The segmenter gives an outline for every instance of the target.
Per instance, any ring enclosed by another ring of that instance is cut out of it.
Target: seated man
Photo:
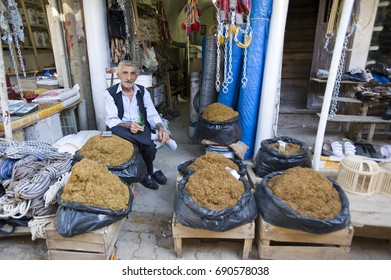
[[[152,189],[158,189],[160,184],[165,184],[167,179],[161,170],[154,169],[153,164],[157,150],[155,144],[151,139],[151,133],[156,133],[162,144],[166,144],[170,139],[169,135],[162,125],[162,120],[153,103],[149,92],[143,86],[135,84],[139,71],[138,64],[134,62],[125,60],[120,62],[117,67],[117,75],[121,82],[106,89],[105,94],[106,125],[109,127],[113,134],[128,140],[138,147],[142,157],[146,164],[148,176],[141,183],[146,187]]]

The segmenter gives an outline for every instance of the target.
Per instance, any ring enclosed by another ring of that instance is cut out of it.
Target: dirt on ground
[[[222,122],[233,118],[237,116],[238,116],[238,112],[234,111],[232,108],[220,103],[212,103],[206,107],[202,114],[202,117],[207,120],[212,121]]]
[[[217,211],[232,207],[237,204],[245,190],[243,182],[238,180],[226,170],[218,168],[204,169],[199,170],[190,176],[188,181],[185,186],[189,194],[196,204],[204,208],[211,209]]]
[[[231,160],[223,155],[211,152],[200,156],[196,159],[195,159],[193,163],[188,166],[188,169],[195,171],[202,169],[206,169],[210,170],[219,168],[220,169],[225,169],[225,167],[229,167],[234,170],[239,171],[239,168],[237,164],[236,164]]]
[[[65,201],[76,202],[80,204],[87,205],[96,206],[117,211],[128,208],[128,204],[130,195],[128,187],[119,179],[119,177],[110,172],[105,165],[97,163],[98,162],[88,159],[84,159],[72,166],[71,175],[67,183],[64,188],[61,199]]]
[[[303,151],[301,147],[299,145],[291,143],[286,143],[285,145],[285,149],[280,149],[279,143],[274,143],[267,145],[271,148],[276,150],[281,153],[285,155],[289,155],[301,153]]]
[[[122,164],[128,161],[132,158],[134,150],[133,144],[129,141],[115,135],[108,137],[103,137],[100,135],[96,135],[88,140],[78,152],[82,157],[96,161],[98,163],[103,164],[107,166],[117,166]]]
[[[267,185],[273,193],[292,208],[298,215],[323,220],[335,218],[342,210],[342,205],[337,190],[334,188],[332,183],[321,173],[309,168],[295,167],[285,171],[283,174],[274,176],[268,181]]]

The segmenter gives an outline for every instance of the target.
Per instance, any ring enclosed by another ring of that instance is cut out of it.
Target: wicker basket
[[[377,190],[377,185],[380,172],[380,166],[376,162],[360,156],[348,156],[341,160],[337,178],[337,181],[344,190],[354,193],[359,194],[374,194]]]

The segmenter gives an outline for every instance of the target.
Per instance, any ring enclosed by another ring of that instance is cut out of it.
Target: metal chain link
[[[246,85],[248,81],[247,76],[247,49],[246,47],[244,51],[243,66],[243,72],[241,81],[243,89],[244,88],[246,88]],[[251,34],[250,17],[248,17],[247,22],[246,28],[244,32],[244,42],[247,42],[250,32]]]
[[[236,26],[235,25],[235,14],[233,11],[231,14],[231,23],[228,27],[229,35],[229,51],[228,64],[227,83],[229,84],[233,82],[232,61],[232,57],[233,43],[233,39],[234,35],[233,32]]]
[[[337,110],[338,96],[339,96],[340,84],[344,70],[344,65],[347,47],[347,46],[350,36],[346,36],[344,41],[343,48],[341,54],[341,56],[338,67],[337,74],[334,86],[331,103],[329,114],[329,118],[333,118],[336,114]]]
[[[220,90],[221,83],[220,79],[221,53],[221,49],[220,38],[222,38],[223,34],[223,27],[224,29],[223,22],[222,23],[221,20],[220,14],[221,13],[217,12],[217,20],[218,24],[217,31],[217,49],[216,74],[216,78],[215,87],[217,92],[221,91]]]
[[[226,25],[225,30],[225,38],[224,55],[224,80],[222,84],[223,88],[223,92],[226,93],[228,92],[228,84],[227,80],[228,68],[228,44],[229,40],[228,39],[229,33],[228,29],[229,29],[228,25]]]
[[[7,16],[2,15],[1,20],[4,22],[0,23],[5,26],[2,31],[5,33],[2,37],[3,40],[7,42],[11,58],[12,63],[14,70],[17,84],[22,101],[27,102],[24,97],[20,80],[19,73],[18,69],[21,68],[24,76],[26,76],[24,64],[19,42],[25,40],[23,29],[23,24],[17,8],[17,5],[14,0],[8,0],[8,11]],[[19,62],[19,67],[16,61],[14,50],[12,46],[13,42],[16,45]],[[12,31],[9,25],[9,23],[12,27]]]

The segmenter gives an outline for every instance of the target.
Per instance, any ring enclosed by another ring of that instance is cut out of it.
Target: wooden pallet
[[[275,226],[268,223],[262,219],[261,215],[259,215],[257,221],[256,230],[257,228],[256,240],[260,257],[263,259],[277,259],[281,260],[290,259],[310,259],[314,260],[337,259],[347,259],[349,253],[354,231],[352,226],[350,226],[338,231],[326,234],[314,234],[302,231]]]
[[[12,233],[0,233],[0,237],[6,237],[23,236],[31,236],[31,234],[30,227],[28,227],[16,226],[13,231]],[[12,227],[8,225],[5,225],[4,228],[4,230],[12,230]]]
[[[249,253],[251,252],[253,239],[255,234],[255,222],[248,223],[233,229],[223,232],[219,232],[201,229],[197,229],[185,226],[179,223],[176,218],[174,213],[172,224],[172,228],[174,243],[174,249],[178,257],[182,257],[182,238],[197,238],[220,239],[244,239],[244,242],[242,255],[242,259],[248,259]]]
[[[376,193],[369,195],[363,195],[346,192],[349,201],[351,218],[352,225],[354,226],[354,234],[355,236],[390,240],[389,241],[389,248],[391,251],[391,197]]]
[[[262,179],[262,178],[257,176],[255,173],[255,165],[251,164],[247,164],[246,166],[247,172],[248,180],[251,186],[255,189],[257,184],[261,183]]]
[[[46,227],[46,233],[47,237],[46,242],[48,250],[49,259],[54,260],[106,260],[110,258],[114,250],[114,246],[123,223],[125,219],[123,219],[108,226],[91,232],[85,233],[71,237],[62,237],[56,230],[53,223]]]

